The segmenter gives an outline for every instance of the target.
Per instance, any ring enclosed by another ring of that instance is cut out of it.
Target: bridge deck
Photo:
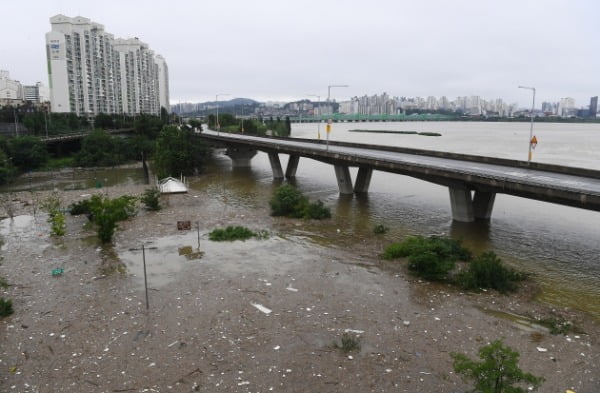
[[[383,147],[361,144],[348,144],[332,142],[327,146],[323,141],[274,138],[204,131],[202,137],[227,143],[241,144],[263,151],[302,156],[338,165],[355,166],[407,175],[450,187],[460,187],[472,190],[509,194],[593,210],[600,211],[600,171],[540,164],[528,166],[526,162],[471,156],[465,156],[449,153],[416,151],[412,152],[402,151],[409,149]]]

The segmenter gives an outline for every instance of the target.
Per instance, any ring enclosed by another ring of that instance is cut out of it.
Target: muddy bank
[[[113,245],[101,247],[83,217],[69,217],[66,237],[50,238],[45,216],[36,209],[36,219],[19,219],[18,225],[4,222],[1,274],[12,285],[1,294],[14,300],[15,315],[0,321],[0,391],[31,392],[169,392],[463,392],[469,387],[453,373],[450,352],[463,352],[473,357],[481,346],[500,337],[521,353],[521,368],[546,379],[539,392],[600,392],[600,328],[592,319],[569,309],[557,309],[532,301],[533,286],[506,297],[494,293],[468,294],[447,286],[422,282],[407,275],[400,266],[382,262],[377,256],[387,239],[351,243],[334,228],[310,222],[269,217],[267,207],[255,209],[239,206],[204,190],[165,198],[166,207],[157,213],[143,212],[121,224]],[[226,225],[241,225],[271,232],[269,239],[230,243],[208,242],[207,233],[213,228]],[[515,315],[564,317],[575,322],[585,334],[551,335],[541,327],[529,325]],[[16,212],[29,215],[50,192],[34,193],[15,193]],[[345,331],[360,337],[361,350],[347,354],[333,347]],[[128,185],[103,189],[109,196],[140,195],[146,186]],[[149,310],[146,310],[140,247],[145,245],[149,277]],[[98,189],[64,191],[60,194],[65,206]],[[199,232],[201,258],[187,258],[182,248],[196,249]],[[177,231],[177,220],[191,220],[191,231]],[[63,267],[64,275],[52,278],[52,268]]]

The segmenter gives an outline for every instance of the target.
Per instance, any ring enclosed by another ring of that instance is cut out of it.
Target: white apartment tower
[[[71,112],[80,115],[95,115],[99,113],[118,113],[133,114],[138,113],[159,114],[163,96],[168,97],[168,77],[166,64],[164,58],[159,59],[149,47],[138,39],[115,39],[113,35],[104,31],[104,26],[81,16],[72,18],[62,15],[57,15],[49,19],[53,30],[46,34],[47,54],[52,112]],[[160,75],[158,62],[163,65],[165,82],[160,86]]]

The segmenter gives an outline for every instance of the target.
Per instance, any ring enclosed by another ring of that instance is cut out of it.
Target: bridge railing
[[[492,164],[522,168],[527,168],[555,173],[588,177],[593,178],[600,179],[600,171],[586,168],[572,167],[544,163],[532,162],[510,159],[457,153],[420,149],[380,145],[365,144],[339,141],[329,141],[329,146],[337,146],[369,149],[410,154],[460,160],[481,163]],[[324,145],[328,142],[320,140],[301,138],[293,138],[270,136],[252,136],[258,138],[265,138],[271,140],[290,140],[322,145]],[[204,134],[211,139],[232,140],[227,136],[243,135],[232,133],[220,132],[220,136]],[[266,144],[265,149],[270,148]]]

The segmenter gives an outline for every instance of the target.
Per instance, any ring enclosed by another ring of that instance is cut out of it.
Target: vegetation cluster
[[[71,215],[78,215],[85,214],[91,222],[96,225],[98,237],[102,243],[109,243],[112,239],[118,222],[128,219],[136,214],[135,203],[138,198],[126,195],[113,199],[100,195],[93,195],[91,198],[80,201],[70,206],[69,210]]]
[[[311,203],[307,197],[303,195],[300,191],[291,185],[286,184],[278,187],[270,201],[271,213],[272,216],[282,216],[295,218],[318,219],[324,219],[332,217],[329,208],[325,207],[321,201]]]
[[[225,228],[219,228],[215,229],[209,233],[209,239],[213,241],[228,241],[245,240],[249,239],[253,237],[261,237],[261,234],[253,231],[245,227],[241,226],[228,226]]]
[[[409,271],[419,277],[430,280],[450,282],[467,290],[492,289],[504,293],[516,290],[519,282],[526,279],[527,275],[504,265],[501,260],[492,252],[486,252],[473,258],[471,251],[463,247],[459,241],[452,239],[433,236],[426,238],[422,236],[412,236],[399,243],[393,243],[386,247],[382,255],[384,259],[407,258]],[[469,263],[467,267],[454,275],[457,261]]]

